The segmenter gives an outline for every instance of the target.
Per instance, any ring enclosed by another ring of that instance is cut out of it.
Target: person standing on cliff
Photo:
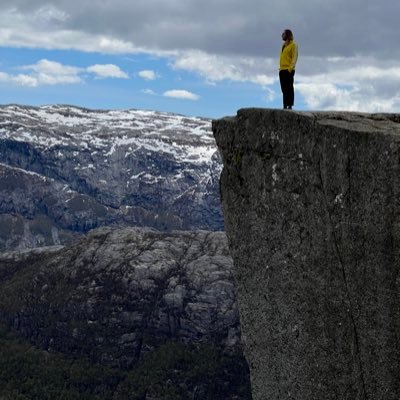
[[[282,39],[284,43],[281,50],[280,57],[280,62],[279,75],[281,88],[283,95],[283,109],[292,109],[294,102],[294,83],[295,67],[298,57],[298,46],[294,40],[292,31],[286,28],[282,34]]]

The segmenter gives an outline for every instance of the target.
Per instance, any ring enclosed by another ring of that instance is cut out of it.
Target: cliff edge
[[[244,347],[251,372],[253,400],[322,400],[338,399],[359,400],[399,400],[400,393],[400,115],[321,112],[295,112],[265,109],[241,109],[236,116],[213,121],[213,132],[225,166],[221,176],[221,194],[225,225],[234,262]]]

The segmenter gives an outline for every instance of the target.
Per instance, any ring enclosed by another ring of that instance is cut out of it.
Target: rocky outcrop
[[[211,131],[211,121],[203,118],[191,118],[180,115],[158,112],[134,110],[109,111],[93,110],[69,106],[29,107],[11,105],[0,107],[0,251],[71,243],[75,238],[97,227],[110,225],[151,227],[160,230],[224,230],[218,194],[218,180],[222,166]]]
[[[9,252],[0,254],[0,309],[2,316],[31,342],[46,350],[57,351],[70,355],[85,356],[93,361],[116,367],[130,368],[152,350],[171,340],[186,344],[209,344],[226,353],[241,353],[239,320],[232,274],[232,263],[224,233],[200,231],[164,233],[136,228],[123,229],[99,228],[74,245],[66,248],[54,248],[24,252]]]
[[[400,121],[399,115],[318,112],[314,113],[256,109],[239,110],[236,117],[214,121],[213,130],[224,164],[221,180],[222,204],[229,243],[235,266],[244,348],[250,367],[253,399],[332,400],[336,399],[367,400],[397,400],[400,396]]]

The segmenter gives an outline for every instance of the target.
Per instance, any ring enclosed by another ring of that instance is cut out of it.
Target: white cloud
[[[39,8],[34,14],[33,18],[35,20],[47,23],[62,23],[67,21],[69,17],[69,16],[65,11],[61,10],[56,7],[52,5],[43,5],[45,6]]]
[[[153,90],[149,89],[146,89],[142,90],[142,93],[150,95],[156,95],[156,94]]]
[[[12,80],[18,84],[24,86],[31,86],[33,87],[43,85],[71,84],[83,82],[79,75],[82,69],[77,67],[69,66],[56,62],[43,59],[35,64],[21,67],[20,69],[24,70],[33,71],[29,74],[20,74],[13,77]]]
[[[264,86],[270,85],[274,83],[276,79],[271,76],[264,75],[260,74],[262,75],[257,75],[253,78],[250,78],[249,80],[254,83]]]
[[[197,73],[206,79],[210,83],[226,80],[230,80],[238,82],[250,82],[259,85],[264,86],[273,84],[276,80],[276,60],[270,59],[266,59],[250,58],[234,56],[224,56],[212,55],[199,51],[189,51],[178,54],[170,66],[175,69],[188,71]]]
[[[75,50],[89,52],[97,52],[109,54],[121,54],[150,53],[147,49],[135,45],[131,42],[102,34],[93,34],[82,31],[67,29],[48,30],[43,26],[32,27],[28,20],[19,22],[13,15],[5,16],[4,14],[0,16],[0,46],[10,47],[37,48],[64,50]],[[14,26],[10,27],[6,20],[13,17]],[[168,54],[161,50],[159,54]]]
[[[28,73],[13,75],[2,72],[0,72],[0,81],[13,83],[21,86],[36,87],[46,85],[71,84],[82,83],[84,79],[80,76],[85,72],[93,73],[98,78],[123,78],[127,79],[129,76],[116,65],[108,64],[101,65],[99,64],[90,66],[87,68],[83,68],[65,65],[57,62],[42,59],[35,64],[19,67],[20,70],[29,71]]]
[[[139,72],[138,71],[138,76],[145,80],[154,80],[158,78],[158,76],[154,71],[150,70],[143,70]]]
[[[71,66],[67,66],[57,62],[46,60],[48,59],[43,59],[36,63],[38,64],[24,66],[20,69],[28,70],[32,70],[38,73],[53,75],[57,75],[66,76],[68,75],[73,76],[78,74],[81,70],[80,68]]]
[[[237,80],[242,80],[243,78],[235,65],[228,63],[226,63],[224,59],[215,55],[211,55],[198,51],[192,51],[190,52],[186,52],[179,55],[172,64],[173,68],[180,69],[188,71],[197,72],[211,81],[218,81],[226,79]]]
[[[358,85],[353,87],[345,88],[333,83],[300,83],[296,85],[296,89],[303,97],[308,107],[313,110],[338,110],[347,111],[374,112],[395,112],[399,110],[400,91],[399,95],[387,98],[372,94],[368,95]]]
[[[99,65],[101,64],[97,64],[91,66],[87,68],[87,71],[95,74],[99,79],[108,78],[117,78],[128,79],[129,77],[128,75],[117,66],[112,64],[107,64]]]
[[[200,96],[185,90],[171,90],[164,92],[163,96],[168,97],[180,99],[189,100],[197,100],[201,97]]]
[[[10,80],[10,78],[9,74],[2,72],[0,72],[0,81],[6,82]]]
[[[303,96],[308,106],[312,109],[337,109],[341,108],[340,105],[344,108],[351,110],[357,109],[358,103],[354,101],[354,89],[341,89],[336,85],[332,83],[300,83],[295,86],[296,90]]]
[[[29,75],[24,74],[12,75],[6,73],[0,72],[0,82],[7,82],[15,84],[21,86],[33,87],[37,87],[39,83],[37,78],[34,77]]]
[[[16,82],[15,83],[20,86],[37,87],[39,84],[39,80],[36,78],[35,77],[24,74],[19,74],[17,75],[12,77],[11,76],[10,81]]]
[[[274,101],[277,97],[277,95],[275,91],[269,88],[266,88],[265,100],[269,102],[270,102]]]
[[[111,37],[99,36],[93,35],[81,34],[85,39],[82,45],[82,49],[86,51],[98,51],[106,53],[115,54],[134,53],[143,51],[141,48],[137,47],[131,42],[118,39]]]
[[[295,89],[304,99],[308,108],[312,109],[357,111],[368,112],[398,112],[400,95],[400,67],[388,67],[384,65],[368,65],[368,61],[361,59],[357,60],[353,60],[338,60],[337,65],[334,59],[328,64],[327,71],[306,76],[300,75],[296,80]],[[362,64],[355,66],[356,61]]]

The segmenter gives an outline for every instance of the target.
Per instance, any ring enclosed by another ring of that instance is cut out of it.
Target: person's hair
[[[288,41],[289,40],[293,40],[294,36],[293,38],[293,34],[291,30],[289,29],[285,29],[284,31],[286,35]]]

